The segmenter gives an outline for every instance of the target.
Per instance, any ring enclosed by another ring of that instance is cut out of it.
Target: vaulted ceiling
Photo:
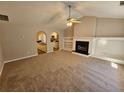
[[[52,27],[56,29],[65,29],[66,27],[66,20],[68,16],[68,9],[67,5],[70,4],[72,5],[72,16],[78,18],[82,17],[83,16],[94,16],[101,17],[118,18],[124,18],[124,6],[120,6],[120,2],[118,1],[81,1],[76,1],[72,2],[62,1],[55,2],[55,1],[35,1],[0,1],[0,14],[4,14],[9,16],[9,20],[11,20],[7,23],[15,24],[32,25],[39,25],[48,27]]]

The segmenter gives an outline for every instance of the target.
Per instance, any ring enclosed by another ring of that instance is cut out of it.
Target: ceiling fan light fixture
[[[67,20],[67,26],[72,26],[74,22],[74,24],[77,23],[75,24],[81,23],[80,20],[76,19],[77,18],[72,18],[71,15],[71,5],[68,5],[69,10],[69,14]]]
[[[72,22],[67,22],[67,26],[70,27],[72,26]]]

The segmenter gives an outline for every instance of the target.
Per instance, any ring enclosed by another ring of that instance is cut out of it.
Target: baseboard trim
[[[1,76],[3,71],[4,65],[4,64],[3,62],[0,70],[0,76]]]
[[[105,57],[93,55],[90,57],[92,57],[104,60],[116,63],[120,64],[124,64],[124,60],[115,59],[113,58]]]
[[[46,53],[53,53],[55,51],[49,51]]]
[[[80,54],[81,53],[72,52],[72,54],[76,54],[77,55],[86,57],[90,57],[90,55]]]
[[[14,59],[10,60],[4,61],[4,63],[10,63],[8,62],[18,61],[24,59],[30,58],[33,57],[38,56],[38,54],[33,54],[35,55],[32,55],[24,57]]]

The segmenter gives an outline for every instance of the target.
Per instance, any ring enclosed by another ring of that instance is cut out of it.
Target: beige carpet
[[[39,56],[23,60],[5,64],[5,65],[1,79],[0,87],[0,91],[31,91],[29,92],[36,91],[73,91],[71,92],[78,91],[124,91],[124,66],[122,65],[118,65],[118,69],[116,69],[112,67],[110,62],[109,62],[94,58],[89,58],[76,55],[66,51],[57,51],[57,52],[46,54],[39,55]]]

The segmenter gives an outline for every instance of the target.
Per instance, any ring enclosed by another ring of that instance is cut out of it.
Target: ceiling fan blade
[[[81,21],[72,21],[72,23],[81,23]]]
[[[81,23],[81,21],[80,21],[74,20],[76,21],[70,21],[73,23]]]
[[[81,21],[77,19],[73,18],[71,18],[70,21],[74,23],[81,23]]]
[[[81,21],[77,20],[73,20],[72,22],[71,20],[66,22],[78,23],[81,23]]]

